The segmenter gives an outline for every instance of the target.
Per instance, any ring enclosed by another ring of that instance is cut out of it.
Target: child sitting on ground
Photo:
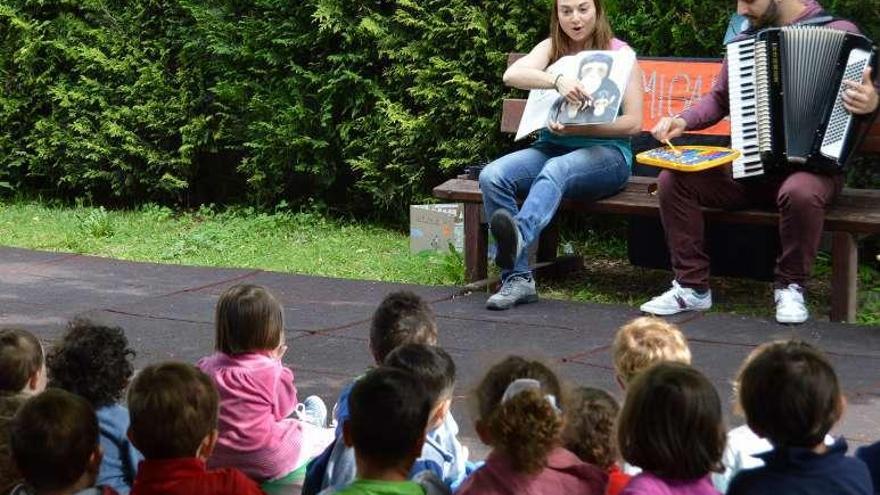
[[[675,325],[671,324],[660,318],[645,316],[636,318],[624,325],[617,332],[612,347],[613,363],[618,384],[624,391],[627,387],[628,383],[640,372],[659,362],[665,361],[678,362],[686,364],[691,364],[691,353],[686,339],[682,333]]]
[[[731,481],[728,494],[737,495],[835,494],[840,495],[872,493],[872,485],[868,469],[862,461],[846,456],[847,444],[842,437],[829,447],[823,442],[826,435],[843,414],[845,403],[832,365],[819,350],[804,342],[777,342],[767,346],[747,364],[741,375],[739,395],[748,425],[756,434],[769,440],[774,449],[758,456],[765,466],[739,472]]]
[[[454,458],[454,452],[463,450],[456,437],[443,430],[450,412],[455,379],[455,364],[447,352],[439,347],[420,344],[406,344],[393,350],[385,359],[385,366],[404,370],[416,376],[426,389],[432,404],[425,441],[421,454],[413,466],[411,477],[425,470],[430,470],[450,488],[455,489],[464,478],[464,469],[454,464],[461,459]],[[443,443],[448,439],[455,443],[457,448],[449,449]]]
[[[170,362],[146,367],[134,379],[128,393],[128,406],[131,421],[129,435],[134,445],[142,452],[146,459],[141,462],[131,491],[131,495],[263,495],[255,482],[236,469],[230,468],[208,471],[205,464],[217,442],[218,394],[210,378],[190,364]]]
[[[411,291],[398,291],[387,295],[374,312],[371,322],[369,337],[369,349],[376,366],[380,366],[391,351],[403,344],[411,343],[438,345],[438,331],[433,310],[421,297]],[[337,437],[341,435],[342,424],[348,415],[347,397],[353,386],[353,381],[340,394],[335,413],[337,424]]]
[[[24,484],[12,490],[11,495],[72,494],[85,495],[116,494],[111,488],[98,488],[94,487],[102,456],[98,436],[98,421],[91,405],[84,399],[61,389],[50,389],[29,400],[22,406],[9,425],[9,437],[14,460],[25,480]]]
[[[573,390],[568,398],[565,413],[566,423],[563,433],[563,442],[565,447],[584,461],[605,470],[609,477],[605,495],[617,495],[630,480],[630,476],[622,472],[618,464],[618,454],[615,436],[615,425],[620,408],[616,399],[604,390],[588,387],[580,387]]]
[[[562,446],[561,434],[564,421],[561,411],[565,408],[561,395],[562,388],[556,375],[542,363],[511,356],[491,368],[481,382],[475,393],[478,411],[475,427],[481,441],[493,448],[484,465],[465,480],[457,494],[468,495],[575,493],[585,495],[602,495],[608,478],[599,468],[586,463]]]
[[[450,492],[430,471],[423,472],[417,480],[410,480],[410,474],[414,461],[421,451],[432,406],[428,392],[416,376],[404,370],[387,367],[379,367],[369,372],[356,382],[349,397],[350,417],[343,425],[343,442],[354,451],[358,476],[350,485],[341,489],[327,488],[321,495],[336,493],[340,495],[444,495]]]
[[[746,423],[728,431],[726,445],[722,460],[724,471],[712,474],[713,485],[722,493],[727,493],[731,479],[740,471],[763,466],[764,462],[757,455],[773,450],[772,444],[765,438],[760,437],[751,430]],[[733,383],[734,401],[734,413],[743,416],[743,411],[739,394],[742,375],[745,368],[755,358],[774,342],[768,342],[758,346],[746,357],[741,366]],[[829,446],[833,445],[835,441],[831,436],[826,434],[825,443]]]
[[[715,495],[719,493],[711,483],[709,472],[719,470],[725,439],[720,399],[713,385],[698,371],[688,365],[671,362],[661,362],[638,374],[630,384],[618,424],[618,446],[624,459],[644,470],[630,481],[622,491],[622,495]]]
[[[129,412],[120,402],[133,372],[132,361],[136,353],[129,347],[123,330],[118,327],[103,326],[84,319],[78,319],[71,322],[65,335],[48,356],[48,368],[51,385],[84,397],[94,408],[98,418],[103,458],[97,480],[98,485],[108,486],[124,495],[128,494],[142,456],[131,444],[126,434],[129,426]]]
[[[283,309],[276,299],[263,287],[245,284],[231,287],[222,293],[216,308],[215,354],[199,360],[198,367],[213,379],[220,395],[219,436],[213,455],[208,459],[208,468],[236,467],[255,480],[266,481],[285,478],[327,447],[333,441],[333,431],[325,428],[326,408],[318,396],[309,397],[300,408],[306,410],[299,420],[289,416],[298,409],[297,392],[292,371],[281,363],[287,348],[284,337]]]
[[[399,346],[410,344],[436,345],[438,336],[434,313],[430,306],[416,294],[405,290],[387,295],[374,313],[370,330],[369,347],[376,366],[381,365],[388,355]],[[309,465],[306,481],[302,491],[303,495],[311,495],[330,487],[340,488],[351,482],[356,476],[356,468],[352,449],[346,448],[341,438],[342,425],[348,418],[348,396],[356,380],[342,390],[336,409],[337,429],[337,441]],[[442,465],[443,473],[440,477],[448,481],[451,488],[457,486],[466,474],[467,449],[457,441],[458,427],[451,413],[445,415],[442,425],[428,432],[431,440],[423,453],[424,457],[429,459],[442,450],[446,462]]]
[[[0,329],[0,493],[6,494],[15,486],[23,482],[23,478],[14,464],[8,440],[8,424],[27,399],[43,391],[46,387],[47,376],[43,349],[39,340],[28,331],[16,329]]]

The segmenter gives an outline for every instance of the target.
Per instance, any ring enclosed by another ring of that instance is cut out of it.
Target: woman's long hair
[[[587,40],[584,50],[607,50],[611,48],[611,41],[614,35],[607,17],[603,3],[604,0],[593,0],[595,11],[595,20],[593,33]],[[560,28],[558,13],[558,0],[554,0],[550,20],[551,56],[550,64],[562,57],[573,54],[574,48],[572,39]]]

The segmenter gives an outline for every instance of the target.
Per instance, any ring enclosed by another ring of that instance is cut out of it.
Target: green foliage
[[[112,236],[114,231],[112,221],[104,207],[86,209],[79,217],[79,230],[85,235],[98,238]]]
[[[372,212],[393,220],[403,217],[408,203],[422,200],[434,185],[467,165],[481,163],[513,148],[510,138],[499,133],[500,101],[505,95],[522,93],[504,88],[500,80],[508,51],[526,51],[547,35],[549,0],[379,0],[367,2],[344,0],[213,0],[5,0],[0,8],[0,184],[62,198],[87,198],[96,204],[121,203],[191,204],[237,201],[258,205],[315,203],[357,214]],[[722,35],[734,3],[695,0],[632,2],[607,0],[616,33],[645,55],[720,56]],[[837,14],[858,19],[867,32],[880,37],[880,0],[833,0],[825,6]]]

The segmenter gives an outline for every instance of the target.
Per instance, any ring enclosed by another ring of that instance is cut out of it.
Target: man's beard
[[[776,0],[770,0],[768,6],[763,15],[757,18],[750,18],[750,25],[754,28],[766,28],[774,25],[778,19],[779,15],[779,9]]]

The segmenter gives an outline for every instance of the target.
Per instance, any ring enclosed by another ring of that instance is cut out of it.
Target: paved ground
[[[406,287],[432,302],[439,318],[441,344],[452,354],[459,368],[458,398],[453,409],[463,431],[463,439],[478,456],[485,451],[473,434],[468,393],[490,362],[514,352],[545,357],[569,382],[603,387],[617,393],[610,365],[609,346],[616,328],[639,313],[632,307],[547,301],[505,312],[490,312],[483,309],[486,293],[460,294],[459,288],[411,286],[302,276],[251,270],[205,268],[126,262],[86,256],[0,248],[0,325],[24,327],[35,332],[49,343],[60,335],[68,318],[82,313],[124,327],[137,354],[136,366],[168,359],[193,361],[211,352],[213,345],[212,314],[219,293],[232,284],[246,282],[266,285],[285,305],[287,338],[290,348],[284,360],[294,369],[301,395],[318,394],[331,403],[342,386],[370,365],[366,340],[371,313],[387,292]],[[836,430],[858,446],[880,438],[880,329],[818,322],[790,328],[760,319],[710,313],[675,319],[690,339],[695,364],[711,377],[723,398],[730,396],[730,379],[744,356],[757,344],[770,339],[795,337],[815,342],[831,355],[844,385],[849,403],[848,414]],[[742,420],[729,415],[730,424],[739,424]]]

